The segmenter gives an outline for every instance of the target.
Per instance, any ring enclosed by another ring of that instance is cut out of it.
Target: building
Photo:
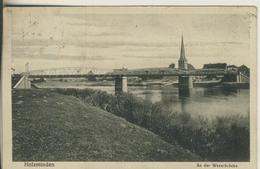
[[[227,68],[227,64],[225,63],[208,63],[210,64],[205,64],[203,65],[203,69],[213,69],[216,70],[214,69],[222,70],[226,70]]]
[[[227,68],[227,70],[232,71],[238,71],[238,67],[235,65],[228,65]]]

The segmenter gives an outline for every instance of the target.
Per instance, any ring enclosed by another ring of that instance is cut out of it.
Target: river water
[[[157,102],[161,102],[165,108],[169,109],[174,112],[183,113],[187,112],[194,116],[200,115],[209,118],[214,118],[218,116],[240,115],[248,117],[250,112],[249,107],[249,89],[239,89],[230,91],[222,88],[207,87],[196,87],[190,90],[188,95],[181,96],[177,87],[171,86],[128,86],[128,92],[132,93],[136,96],[154,103]],[[105,91],[111,94],[114,94],[114,86],[93,86],[79,85],[67,85],[62,87],[83,88],[89,88],[101,90]],[[43,87],[55,87],[52,85],[50,86],[46,85]]]
[[[160,102],[166,107],[174,112],[183,113],[188,112],[193,114],[191,115],[201,115],[210,118],[218,116],[240,115],[245,116],[249,116],[249,89],[244,89],[232,90],[232,91],[220,88],[207,88],[197,87],[189,90],[189,95],[180,96],[178,88],[171,86],[164,87],[158,86],[142,87],[130,86],[127,91],[137,96],[149,101],[156,102]],[[109,93],[114,93],[114,88],[112,87],[97,86],[93,87],[90,88],[103,90]]]

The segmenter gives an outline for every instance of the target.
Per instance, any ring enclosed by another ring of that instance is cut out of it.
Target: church
[[[188,63],[187,59],[185,55],[185,51],[184,44],[183,36],[182,34],[181,41],[181,46],[180,57],[178,61],[178,69],[185,70],[193,70],[195,69],[193,65],[189,64]]]

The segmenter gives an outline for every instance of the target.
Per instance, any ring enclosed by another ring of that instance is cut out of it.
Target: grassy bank
[[[174,112],[164,109],[160,103],[153,104],[150,102],[137,98],[130,94],[125,94],[118,96],[114,96],[101,91],[86,89],[82,90],[78,89],[53,89],[57,92],[66,95],[71,95],[76,97],[83,101],[85,104],[89,104],[103,109],[116,115],[124,118],[128,121],[143,127],[155,133],[160,136],[166,141],[174,145],[180,145],[201,156],[206,160],[215,161],[249,161],[249,121],[248,117],[234,116],[218,117],[213,120],[209,120],[203,117],[192,118],[189,113],[178,114]]]
[[[178,145],[172,145],[162,140],[160,136],[156,135],[150,131],[128,122],[124,119],[110,113],[99,108],[108,109],[109,107],[107,103],[102,104],[94,101],[103,100],[98,97],[106,97],[106,99],[110,99],[114,97],[106,94],[102,95],[93,93],[89,95],[78,90],[56,90],[52,91],[47,89],[45,90],[32,89],[30,90],[13,90],[12,97],[12,117],[13,151],[13,160],[16,161],[197,161],[201,159],[196,155]],[[91,99],[91,104],[83,103],[81,97],[76,93],[85,95],[85,102],[88,102],[87,98]],[[78,98],[71,96],[66,95],[76,95]],[[65,94],[65,95],[58,94],[57,92]],[[112,106],[109,111],[113,111]]]

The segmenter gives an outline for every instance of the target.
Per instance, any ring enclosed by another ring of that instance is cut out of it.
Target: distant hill
[[[172,145],[164,141],[157,135],[145,129],[131,123],[99,108],[84,104],[78,99],[74,97],[58,94],[50,90],[31,89],[33,90],[13,90],[12,97],[13,101],[13,111],[12,115],[13,119],[13,160],[16,161],[197,161],[201,159],[198,156],[183,148],[177,145]]]

